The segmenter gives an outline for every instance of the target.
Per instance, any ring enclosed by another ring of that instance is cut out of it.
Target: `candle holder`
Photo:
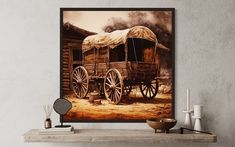
[[[202,112],[203,108],[201,105],[194,105],[194,114],[193,118],[195,119],[194,130],[201,131],[202,131],[201,121],[203,116]],[[197,131],[196,133],[198,133]]]
[[[187,100],[186,103],[187,101],[186,110],[183,110],[184,114],[185,112],[185,119],[184,126],[187,128],[192,129],[192,120],[191,113],[194,111],[190,109],[190,90],[191,89],[187,88]]]
[[[187,128],[192,129],[192,115],[191,115],[193,112],[193,110],[186,110],[182,111],[185,113],[185,119],[184,126]]]

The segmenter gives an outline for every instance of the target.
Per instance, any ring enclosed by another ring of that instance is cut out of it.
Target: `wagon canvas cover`
[[[93,48],[97,48],[98,49],[103,47],[107,47],[107,46],[112,49],[121,44],[125,44],[126,40],[129,38],[140,38],[148,40],[157,43],[157,39],[155,34],[149,29],[147,27],[141,26],[136,26],[129,29],[121,30],[117,30],[110,33],[106,33],[93,35],[89,36],[88,37],[84,39],[82,46],[83,53]]]

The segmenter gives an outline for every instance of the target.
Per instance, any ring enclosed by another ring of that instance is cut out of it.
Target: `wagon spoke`
[[[109,82],[109,84],[113,84],[112,83],[109,77],[107,77],[107,82]]]
[[[80,77],[81,75],[81,71],[80,67],[77,71],[77,73]]]
[[[85,90],[83,86],[82,87],[81,85],[80,91],[81,95]]]
[[[115,92],[115,102],[118,101],[118,98],[120,95],[119,96],[117,92]]]
[[[112,99],[114,103],[117,101],[116,98],[117,96],[115,91],[113,91],[113,99]]]
[[[114,84],[113,74],[111,72],[111,78],[110,76],[112,84]]]
[[[118,96],[121,96],[121,93],[118,89],[117,92]]]
[[[118,83],[114,86],[119,86],[121,84],[119,83]]]
[[[74,76],[78,77],[78,73],[77,72],[79,71],[74,70]]]
[[[117,90],[117,94],[118,92],[120,96],[121,94],[121,92]]]
[[[144,86],[143,91],[145,91],[147,87],[146,85],[142,85]]]
[[[112,77],[111,73],[108,73],[107,77],[110,77],[108,78]]]
[[[105,85],[105,89],[107,90],[108,93],[110,91],[110,87]]]
[[[115,91],[113,91],[112,98],[113,101],[116,102],[116,96]]]
[[[110,100],[113,100],[113,91],[111,91],[110,96]]]
[[[152,95],[151,87],[149,87],[149,94],[150,98],[152,96],[151,93]]]
[[[78,80],[77,76],[74,76],[73,79],[77,81],[78,81]]]
[[[120,85],[120,81],[118,80],[116,80],[115,85]]]
[[[111,87],[105,84],[104,87],[106,88],[103,88],[107,90],[108,93],[111,89],[109,88]]]
[[[83,89],[84,87],[84,93],[87,89],[87,86],[82,86]]]
[[[149,87],[148,86],[145,92],[145,93],[147,97]]]
[[[82,81],[81,85],[88,86],[88,81],[87,80],[83,82]]]
[[[78,86],[74,86],[74,88],[77,92],[78,89]]]
[[[80,75],[78,71],[77,70],[75,76],[78,78],[80,78]]]
[[[113,91],[108,91],[108,98],[110,98],[110,96],[112,92]]]
[[[114,79],[115,75],[115,74],[112,70],[111,74],[111,78]]]
[[[84,88],[82,87],[80,87],[80,91],[81,95],[83,94],[84,90]]]
[[[152,84],[151,86],[155,91],[156,88],[156,86],[155,88]]]
[[[115,76],[113,79],[114,80],[113,83],[115,86],[118,82],[118,81]],[[114,73],[114,75],[115,75],[115,74]]]
[[[112,74],[110,72],[107,77],[108,80],[109,78],[109,81],[112,85]]]
[[[115,88],[121,90],[121,88],[119,87],[117,87]]]
[[[110,89],[111,85],[109,83],[105,83],[105,85],[107,85]]]
[[[114,76],[115,74],[114,79],[114,83],[115,85],[119,83],[119,80],[117,75],[115,73]]]
[[[88,80],[84,77],[80,79],[84,82],[85,82]]]
[[[79,76],[76,74],[74,74],[73,79],[79,80],[78,79]]]
[[[77,75],[76,73],[74,77],[76,77],[78,81],[80,78],[80,76],[77,72]]]
[[[155,95],[154,94],[154,91],[152,87],[150,87],[151,94]]]
[[[119,81],[118,76],[115,72],[114,74],[114,82],[115,86]]]
[[[83,84],[80,86],[85,88],[85,89],[86,91],[88,86],[85,84]]]
[[[80,74],[81,79],[86,79],[85,75],[82,71]]]
[[[79,97],[81,97],[81,93],[79,89],[77,92],[78,92]]]

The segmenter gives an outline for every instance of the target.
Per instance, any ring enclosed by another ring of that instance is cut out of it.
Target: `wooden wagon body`
[[[105,95],[105,96],[111,103],[118,104],[120,101],[123,95],[128,95],[131,90],[133,85],[139,85],[141,92],[143,96],[149,98],[153,98],[156,96],[158,89],[158,85],[156,77],[158,77],[159,73],[159,59],[158,52],[156,46],[158,42],[155,34],[151,30],[146,27],[140,26],[136,26],[126,30],[118,30],[111,33],[107,33],[88,36],[88,37],[84,39],[82,47],[83,57],[82,66],[76,67],[73,72],[72,81],[73,89],[79,98],[85,97],[89,90],[89,82],[96,82],[101,94],[103,90]]]

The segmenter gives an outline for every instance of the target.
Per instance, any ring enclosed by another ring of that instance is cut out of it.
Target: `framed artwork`
[[[72,108],[65,116],[61,117],[61,122],[144,122],[148,119],[163,118],[174,118],[174,63],[174,38],[175,34],[174,21],[174,17],[175,13],[174,8],[61,8],[60,13],[60,49],[61,53],[60,60],[60,93],[61,97],[69,100],[72,104]]]

